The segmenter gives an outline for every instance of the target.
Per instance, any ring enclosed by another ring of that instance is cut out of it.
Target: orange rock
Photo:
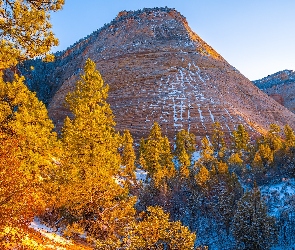
[[[109,99],[117,124],[117,130],[129,129],[136,139],[146,136],[156,120],[171,140],[180,129],[187,129],[201,137],[212,134],[212,125],[213,121],[219,121],[225,133],[229,135],[237,124],[244,124],[251,134],[263,133],[271,123],[277,123],[282,126],[288,123],[295,129],[295,115],[269,97],[255,86],[251,82],[232,66],[225,61],[219,54],[190,29],[185,18],[178,12],[172,9],[154,9],[136,12],[120,12],[116,20],[98,32],[94,32],[87,41],[87,46],[74,45],[75,56],[71,57],[65,54],[56,59],[56,64],[64,65],[56,68],[51,75],[52,79],[58,79],[59,89],[52,98],[49,107],[49,114],[59,130],[65,117],[70,114],[63,106],[65,95],[73,89],[75,82],[78,78],[77,70],[83,68],[86,58],[94,60],[106,83],[110,85]]]

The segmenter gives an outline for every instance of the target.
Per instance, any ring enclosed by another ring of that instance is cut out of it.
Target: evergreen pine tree
[[[167,137],[163,137],[162,135],[160,126],[156,122],[151,129],[150,133],[146,141],[141,143],[140,152],[140,162],[144,170],[148,172],[149,177],[153,180],[156,186],[161,186],[162,181],[164,183],[175,175],[175,170],[174,165],[172,161],[173,160],[173,156],[171,152],[170,144]]]
[[[121,163],[124,168],[123,175],[124,175],[132,181],[135,181],[135,163],[136,157],[135,152],[133,146],[133,139],[129,131],[127,130],[125,130],[123,135],[122,142],[122,163]]]
[[[22,170],[20,162],[16,156],[17,151],[19,147],[19,139],[14,135],[8,135],[0,131],[0,207],[0,235],[4,227],[15,226],[13,225],[23,226],[29,223],[34,217],[36,215],[42,211],[44,207],[44,200],[39,196],[43,193],[37,192],[35,185],[31,185],[31,181]]]
[[[62,160],[63,176],[60,191],[60,210],[65,222],[69,224],[66,233],[70,235],[81,231],[87,233],[87,238],[101,248],[106,247],[114,248],[118,247],[121,243],[120,239],[125,236],[125,228],[131,223],[134,216],[134,199],[128,195],[128,190],[122,179],[119,175],[121,171],[121,158],[118,150],[121,139],[114,129],[115,123],[113,119],[113,115],[109,105],[106,101],[108,93],[108,85],[105,85],[99,73],[96,69],[95,63],[89,59],[85,63],[84,74],[77,83],[74,92],[68,94],[66,98],[67,104],[74,116],[73,120],[67,117],[64,124],[62,136],[64,151],[64,155]]]
[[[128,240],[126,243],[128,249],[169,249],[173,250],[182,249],[186,250],[190,249],[194,249],[194,242],[196,238],[195,234],[190,232],[186,226],[182,226],[180,222],[173,222],[169,221],[169,214],[165,213],[160,207],[148,207],[146,212],[141,212],[139,222],[133,229],[128,232],[129,235]]]
[[[201,156],[199,160],[197,161],[195,165],[199,165],[199,164],[203,165],[209,170],[211,170],[212,169],[214,165],[217,161],[213,154],[214,154],[213,146],[211,144],[207,137],[204,137],[201,141],[202,144],[201,149]]]
[[[23,82],[25,78],[15,75],[15,78],[13,82],[4,82],[0,76],[0,106],[1,110],[0,119],[0,123],[1,131],[7,134],[14,134],[18,137],[23,139],[19,141],[20,144],[19,151],[17,152],[23,171],[26,171],[28,175],[34,173],[35,177],[31,176],[33,178],[44,178],[47,176],[41,171],[54,167],[52,158],[56,152],[55,151],[58,144],[56,134],[52,132],[54,126],[48,115],[45,105],[37,99],[36,95],[27,88]]]
[[[267,143],[272,151],[275,152],[281,149],[283,145],[282,140],[279,134],[281,130],[280,128],[281,127],[276,124],[270,124],[270,128],[268,132],[265,137],[265,143]]]
[[[226,150],[226,146],[224,138],[224,133],[221,129],[221,126],[219,122],[215,122],[213,125],[213,126],[212,145],[214,150],[214,154],[218,160],[224,160]]]
[[[239,124],[236,130],[234,132],[233,130],[232,139],[232,152],[228,160],[229,163],[231,168],[238,173],[245,172],[245,165],[248,163],[250,155],[250,146],[249,141],[250,143],[250,138],[248,132],[247,132],[242,124]]]
[[[246,192],[238,203],[237,209],[236,213],[234,217],[232,230],[237,243],[238,249],[257,250],[265,250],[270,249],[272,245],[274,245],[277,239],[277,231],[275,221],[275,219],[267,214],[267,209],[265,205],[261,200],[260,192],[256,185],[255,185],[252,191]]]
[[[257,140],[256,151],[252,165],[253,165],[253,172],[260,175],[258,180],[262,178],[268,172],[272,169],[276,168],[275,171],[277,175],[283,170],[278,167],[282,165],[279,162],[275,163],[275,159],[280,158],[283,150],[283,141],[279,135],[280,131],[280,127],[275,124],[271,124],[270,129],[267,133]]]
[[[204,166],[200,166],[198,173],[195,175],[196,183],[201,187],[205,187],[206,183],[209,181],[210,177],[210,173],[206,167]]]
[[[291,148],[295,148],[295,134],[291,127],[289,125],[285,125],[284,127],[285,141],[285,146],[287,149]]]
[[[192,155],[195,151],[196,144],[195,141],[195,135],[184,130],[182,130],[177,133],[176,138],[176,145],[174,153],[178,160],[180,164],[179,168],[180,174],[183,178],[188,178],[189,174],[189,166],[191,165],[191,161]]]
[[[45,105],[39,101],[34,93],[30,92],[23,82],[25,78],[15,75],[13,82],[6,82],[0,77],[0,122],[1,144],[5,153],[10,146],[12,141],[16,140],[16,144],[9,153],[12,161],[16,163],[14,167],[12,163],[7,163],[7,168],[5,167],[1,173],[1,179],[11,180],[11,187],[18,185],[19,190],[15,192],[12,191],[9,201],[16,204],[19,196],[27,197],[31,195],[31,202],[27,202],[28,208],[28,212],[37,205],[39,211],[54,200],[52,193],[59,186],[55,183],[58,166],[56,160],[60,152],[57,140],[56,133],[52,132],[54,126],[48,116]],[[8,175],[17,172],[20,178],[10,178]],[[22,208],[18,210],[22,215]],[[4,158],[2,163],[7,162]],[[11,172],[5,170],[10,168]]]
[[[241,124],[239,124],[237,128],[233,133],[232,139],[233,143],[232,147],[235,153],[244,153],[249,151],[249,146],[250,138],[248,133],[245,129],[245,127]]]
[[[43,0],[35,1],[31,0],[23,1],[12,0],[12,1],[4,0],[0,2],[0,11],[1,15],[0,28],[1,32],[0,53],[0,71],[7,68],[14,66],[20,61],[38,56],[48,56],[47,59],[52,59],[53,56],[47,55],[52,46],[58,45],[58,41],[54,36],[51,30],[50,17],[49,12],[61,9],[64,3],[64,0],[49,1]]]

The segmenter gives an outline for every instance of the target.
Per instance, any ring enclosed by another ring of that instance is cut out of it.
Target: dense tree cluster
[[[280,127],[272,123],[267,133],[251,141],[248,133],[242,125],[238,124],[229,141],[224,135],[218,122],[213,124],[213,135],[197,142],[194,135],[184,130],[179,131],[173,144],[162,133],[159,124],[155,123],[148,137],[141,140],[139,147],[135,147],[131,134],[128,130],[122,134],[116,133],[113,114],[107,101],[108,89],[97,70],[94,62],[87,60],[81,79],[77,82],[75,90],[67,95],[66,102],[73,115],[66,118],[60,138],[53,131],[54,126],[48,117],[46,108],[24,84],[22,77],[15,76],[12,82],[0,81],[1,114],[0,118],[1,146],[0,150],[1,166],[1,188],[0,213],[2,230],[16,223],[25,226],[37,215],[50,225],[60,228],[65,236],[74,239],[86,237],[89,244],[99,249],[113,248],[144,249],[192,249],[196,245],[212,245],[210,238],[219,231],[217,242],[221,247],[226,241],[232,248],[249,249],[268,249],[275,244],[279,231],[275,219],[267,214],[267,208],[261,198],[258,187],[254,183],[261,185],[294,176],[295,133],[287,124],[284,128],[284,137],[281,137]],[[136,180],[136,172],[139,168],[148,174],[144,182]],[[3,247],[12,241],[7,235],[2,237]],[[199,151],[199,157],[193,160],[193,156]],[[208,239],[203,238],[206,232]]]
[[[53,59],[52,55],[49,55],[50,48],[57,45],[58,41],[50,29],[51,25],[49,21],[50,17],[49,12],[61,9],[64,3],[64,0],[47,1],[45,0],[28,0],[24,1],[14,0],[5,0],[0,2],[0,40],[1,38],[0,47],[0,70],[6,69],[16,65],[20,61],[38,56],[46,56],[49,61]]]
[[[184,130],[178,131],[175,141],[171,142],[162,132],[158,123],[154,124],[147,138],[142,138],[138,146],[127,129],[122,135],[115,130],[114,116],[107,100],[109,87],[105,84],[93,61],[87,59],[84,70],[73,92],[67,94],[66,103],[73,115],[65,119],[62,133],[58,136],[54,131],[54,125],[48,116],[46,107],[24,83],[24,78],[17,75],[9,81],[4,81],[2,70],[13,66],[21,60],[39,55],[44,56],[57,41],[50,31],[49,12],[59,10],[63,4],[63,0],[49,1],[0,1],[0,140],[0,249],[36,249],[35,245],[25,244],[26,236],[21,233],[36,216],[49,225],[58,229],[67,238],[81,241],[94,249],[195,249],[205,249],[209,246],[225,249],[270,249],[277,241],[291,243],[288,237],[294,232],[294,218],[295,203],[289,199],[291,209],[281,214],[277,221],[268,212],[257,185],[279,182],[283,178],[295,178],[295,134],[291,127],[286,125],[283,132],[277,124],[271,124],[268,132],[252,141],[244,125],[238,124],[230,139],[226,138],[219,123],[214,123],[212,137],[207,136],[197,142],[194,134]],[[46,99],[53,89],[41,89],[41,98]],[[146,172],[146,180],[139,181],[136,175],[140,171]],[[31,88],[38,88],[37,83],[29,82]]]

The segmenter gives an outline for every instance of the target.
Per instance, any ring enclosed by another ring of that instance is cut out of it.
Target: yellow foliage
[[[180,222],[169,222],[169,214],[165,213],[160,207],[148,207],[146,212],[140,213],[141,220],[136,224],[135,224],[133,229],[128,232],[128,236],[125,243],[128,247],[128,249],[167,249],[181,249],[185,250],[194,248],[194,243],[196,236],[195,234],[190,232],[187,227],[183,226]]]
[[[196,182],[198,185],[203,187],[207,182],[210,178],[210,174],[207,168],[203,166],[201,166],[198,173],[196,174],[195,178]]]
[[[113,115],[109,105],[106,101],[108,93],[108,86],[104,84],[100,74],[97,70],[94,62],[89,59],[85,63],[84,74],[77,83],[75,90],[67,95],[66,99],[68,106],[74,115],[73,119],[67,118],[64,124],[62,138],[64,153],[62,158],[61,175],[61,181],[59,198],[60,200],[59,205],[68,216],[69,220],[68,223],[76,222],[74,227],[68,228],[68,232],[72,231],[76,233],[80,230],[84,230],[87,234],[87,239],[91,241],[100,247],[107,246],[117,247],[118,241],[125,233],[124,230],[132,221],[135,211],[133,207],[136,199],[129,196],[128,189],[126,185],[120,181],[121,167],[121,157],[118,150],[123,139],[114,130],[115,123],[113,119]],[[132,164],[132,159],[124,159],[126,164]],[[130,138],[126,138],[126,143],[130,146]]]
[[[254,158],[253,162],[254,166],[262,167],[263,163],[262,165],[262,159],[259,152],[256,152]]]
[[[286,148],[295,147],[295,134],[291,127],[288,125],[287,124],[284,128],[285,140],[285,144]]]
[[[65,250],[87,250],[94,249],[89,247],[77,244],[73,242],[67,241],[66,239],[60,238],[64,241],[61,241],[59,238],[57,239],[50,234],[42,234],[32,229],[26,227],[22,228],[14,226],[15,227],[9,226],[4,227],[0,229],[0,249],[9,249],[13,250],[13,249],[36,250],[46,250],[50,249]]]
[[[38,56],[44,56],[48,60],[52,60],[53,56],[48,54],[52,46],[57,46],[58,42],[51,30],[50,17],[49,12],[61,9],[64,3],[64,0],[50,1],[42,0],[36,1],[30,0],[26,1],[14,0],[4,0],[0,2],[0,11],[1,15],[0,22],[1,35],[0,52],[0,71],[7,68],[14,66],[20,61]]]
[[[232,138],[233,142],[233,149],[236,150],[234,151],[239,153],[242,151],[248,152],[249,148],[248,148],[249,146],[250,138],[248,133],[245,128],[242,124],[239,124],[236,130],[234,131],[233,132]]]
[[[217,167],[218,171],[218,173],[222,174],[226,174],[229,173],[228,169],[228,165],[227,164],[223,162],[219,162]]]
[[[24,78],[16,76],[14,81],[5,83],[0,76],[0,159],[0,172],[1,176],[0,189],[0,212],[1,222],[5,224],[14,222],[25,223],[41,210],[49,201],[49,193],[44,191],[54,186],[54,164],[51,158],[55,155],[56,147],[58,146],[56,134],[52,133],[53,125],[48,117],[45,105],[38,100],[34,93],[30,92],[23,82]]]
[[[268,144],[260,144],[258,150],[255,155],[254,160],[253,162],[257,165],[270,164],[273,162],[274,157],[273,152],[269,146]]]
[[[240,158],[240,153],[233,153],[230,157],[228,161],[230,164],[235,165],[242,165],[243,163],[243,161],[241,157]]]
[[[224,157],[226,149],[226,145],[224,139],[224,133],[221,128],[221,126],[219,122],[214,122],[213,127],[212,144],[214,151],[217,155],[218,158],[221,159]]]
[[[133,148],[133,139],[129,131],[127,130],[125,130],[123,135],[121,149],[122,150],[121,157],[122,165],[124,169],[123,171],[123,175],[128,178],[130,178],[133,182],[135,179],[135,163],[136,157],[135,152]]]
[[[146,170],[151,178],[155,181],[156,187],[159,187],[169,179],[175,176],[175,170],[173,162],[173,155],[172,155],[169,141],[167,137],[163,137],[162,135],[160,126],[156,122],[152,128],[149,136],[147,140],[141,142],[140,153],[140,162],[144,170]]]

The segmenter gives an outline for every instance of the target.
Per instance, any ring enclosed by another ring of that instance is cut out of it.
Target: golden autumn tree
[[[133,139],[129,131],[127,130],[125,130],[122,138],[121,149],[122,153],[121,154],[121,163],[123,167],[123,175],[129,179],[129,180],[134,181],[135,179],[135,163],[136,157],[135,152],[133,146]]]
[[[45,105],[39,101],[34,93],[30,92],[23,82],[25,78],[16,76],[14,82],[5,82],[0,77],[0,126],[1,138],[3,147],[9,147],[10,138],[17,141],[17,146],[10,151],[11,157],[17,162],[15,171],[18,171],[20,176],[24,177],[18,181],[22,181],[17,184],[23,187],[22,192],[26,192],[37,197],[41,201],[45,202],[48,197],[45,191],[52,188],[54,185],[52,181],[54,177],[54,170],[57,166],[55,164],[55,157],[58,153],[58,146],[56,134],[52,132],[54,125],[48,117]],[[9,172],[2,172],[1,179],[8,178]],[[11,181],[17,181],[12,179]]]
[[[1,249],[21,247],[21,249],[27,249],[24,245],[24,235],[21,228],[25,229],[35,216],[43,212],[45,208],[51,205],[55,199],[52,194],[57,187],[55,182],[58,165],[56,163],[59,153],[59,148],[56,136],[52,131],[54,126],[48,117],[45,105],[39,101],[34,93],[30,92],[23,82],[25,78],[16,76],[13,82],[4,82],[2,77],[0,77],[0,222],[0,242]],[[18,227],[17,230],[11,227]]]
[[[229,164],[233,168],[238,172],[245,171],[245,165],[247,162],[249,157],[250,147],[250,137],[244,126],[241,124],[239,124],[236,129],[232,134],[232,143],[231,148],[232,146],[232,152],[228,160]]]
[[[153,126],[147,139],[141,141],[139,153],[140,154],[139,158],[141,166],[147,173],[146,185],[143,186],[143,189],[140,194],[140,204],[145,207],[153,205],[159,205],[165,208],[169,207],[171,201],[172,191],[172,181],[175,176],[176,171],[173,162],[173,156],[171,151],[171,147],[168,139],[166,136],[162,136],[161,127],[155,122]]]
[[[42,0],[28,0],[24,1],[20,0],[1,0],[0,5],[0,70],[6,69],[16,65],[20,61],[33,58],[37,56],[45,56],[49,60],[53,59],[53,56],[48,54],[52,46],[57,46],[58,42],[51,30],[50,17],[50,12],[60,10],[64,4],[64,0],[56,0],[52,1]]]
[[[146,212],[142,212],[139,216],[139,221],[128,233],[129,237],[125,244],[128,249],[169,249],[174,250],[181,249],[185,250],[194,249],[194,242],[196,238],[195,233],[191,233],[188,228],[182,225],[179,221],[175,222],[171,222],[169,219],[169,214],[165,213],[160,207],[148,207]]]
[[[195,151],[196,143],[195,135],[184,130],[182,130],[177,133],[176,138],[176,143],[175,141],[176,146],[174,154],[175,154],[178,159],[180,166],[179,170],[181,176],[187,178],[189,175],[189,166],[191,165],[191,161],[192,155]]]
[[[285,125],[284,127],[285,143],[284,142],[285,147],[287,150],[291,148],[295,148],[295,134],[293,130],[289,125]]]
[[[11,226],[15,224],[20,225],[24,225],[32,219],[36,213],[38,213],[42,207],[42,201],[38,199],[38,197],[35,192],[34,187],[30,182],[21,169],[20,161],[16,157],[19,144],[19,139],[13,138],[16,136],[7,135],[0,131],[0,174],[1,178],[0,185],[0,231],[6,226]]]
[[[84,73],[76,84],[75,90],[67,95],[66,99],[67,105],[73,114],[73,120],[67,117],[64,124],[62,136],[62,140],[64,149],[64,155],[62,159],[62,166],[60,196],[60,206],[61,216],[66,216],[66,222],[69,225],[66,231],[67,235],[76,234],[80,232],[87,233],[88,240],[95,243],[97,247],[107,247],[116,248],[122,243],[120,239],[124,236],[126,227],[131,223],[135,211],[133,207],[135,200],[129,196],[128,189],[120,176],[121,170],[121,158],[118,150],[121,140],[119,134],[115,132],[114,128],[115,124],[111,108],[106,101],[109,87],[104,83],[100,74],[96,69],[96,64],[88,58],[84,68]]]
[[[213,126],[212,145],[214,150],[214,154],[217,158],[219,160],[224,160],[226,149],[226,144],[224,138],[224,133],[221,128],[221,124],[218,122],[214,122]]]
[[[141,142],[140,151],[140,162],[144,170],[146,170],[155,183],[156,187],[162,184],[160,183],[164,181],[171,178],[175,175],[175,170],[174,165],[172,161],[173,158],[169,142],[167,137],[163,137],[160,126],[155,122],[153,126],[147,139]]]

